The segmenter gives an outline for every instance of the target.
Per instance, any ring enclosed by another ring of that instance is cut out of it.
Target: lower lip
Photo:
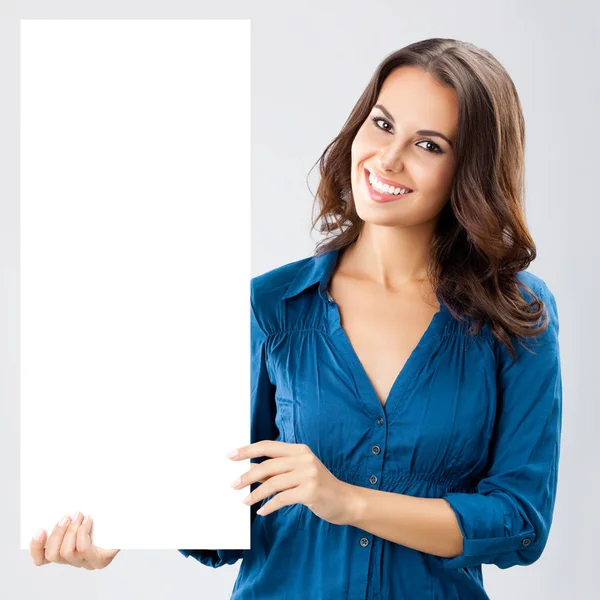
[[[413,191],[403,194],[393,195],[387,194],[383,194],[375,190],[371,185],[369,181],[369,171],[363,170],[364,178],[368,193],[372,200],[379,203],[391,202],[400,199],[404,198],[409,195]]]

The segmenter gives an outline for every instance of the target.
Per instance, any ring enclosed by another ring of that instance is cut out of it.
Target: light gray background
[[[391,52],[415,40],[439,36],[466,40],[491,51],[507,69],[519,90],[527,125],[527,220],[538,249],[538,258],[528,269],[544,279],[555,294],[559,308],[564,401],[563,436],[558,495],[553,526],[545,553],[534,565],[503,570],[484,565],[485,586],[492,599],[590,599],[600,597],[598,537],[600,533],[598,448],[600,328],[596,316],[599,269],[597,192],[600,155],[600,78],[598,42],[594,38],[600,13],[597,3],[532,1],[388,2],[373,0],[368,4],[337,0],[222,2],[129,0],[4,2],[0,2],[0,161],[0,283],[0,396],[1,400],[0,447],[2,470],[0,557],[0,597],[10,599],[57,598],[148,599],[194,597],[216,600],[229,598],[240,563],[214,570],[174,551],[122,551],[107,569],[93,572],[61,565],[34,566],[27,551],[18,550],[19,502],[19,337],[19,18],[145,18],[252,19],[252,264],[253,275],[311,254],[319,234],[310,232],[312,197],[318,182],[318,168],[309,171],[328,142],[337,134],[379,62]],[[224,125],[224,135],[235,136],[235,114]],[[56,468],[69,469],[69,456],[56,456]],[[66,432],[48,432],[48,451],[52,452],[52,437]],[[248,251],[229,244],[223,251]]]

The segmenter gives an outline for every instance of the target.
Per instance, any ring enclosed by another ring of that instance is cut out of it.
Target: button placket
[[[371,475],[369,480],[372,485],[373,485],[377,484],[378,480],[377,476],[375,475]],[[376,421],[379,426],[382,426],[384,423],[384,419],[382,416],[378,416]],[[380,450],[379,446],[373,446],[372,451],[375,454],[379,454]]]
[[[381,447],[378,445],[373,445],[371,448],[372,453],[376,455],[381,455]],[[360,543],[362,547],[367,547],[369,544],[369,539],[365,537],[360,538]],[[369,479],[370,483],[373,485],[377,484],[378,480],[377,476],[373,474]],[[379,416],[377,419],[378,426],[382,426],[384,422],[383,417]]]

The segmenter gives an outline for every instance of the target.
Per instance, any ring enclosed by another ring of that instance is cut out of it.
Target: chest
[[[332,278],[328,296],[337,304],[340,316],[340,323],[357,357],[381,404],[384,406],[394,383],[399,377],[409,358],[425,334],[439,308],[425,299],[420,290],[414,289],[403,294],[375,293],[367,287],[348,284]]]
[[[267,349],[269,378],[275,387],[276,423],[280,442],[306,444],[331,469],[349,481],[369,482],[382,451],[400,471],[428,472],[440,458],[454,470],[471,472],[474,465],[485,459],[484,449],[493,428],[496,402],[496,366],[493,348],[483,336],[468,338],[448,314],[433,302],[404,298],[390,304],[385,298],[349,293],[330,284],[329,291],[334,301],[326,304],[316,290],[294,298],[282,313],[275,333],[271,335]],[[385,482],[392,487],[401,480],[392,478]]]

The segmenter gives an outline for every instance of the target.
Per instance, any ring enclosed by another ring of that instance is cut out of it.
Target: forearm
[[[453,557],[462,553],[462,535],[454,511],[445,500],[437,498],[421,498],[401,494],[368,489],[363,487],[348,484],[348,515],[345,524],[354,526],[385,539],[422,552],[444,557]]]

